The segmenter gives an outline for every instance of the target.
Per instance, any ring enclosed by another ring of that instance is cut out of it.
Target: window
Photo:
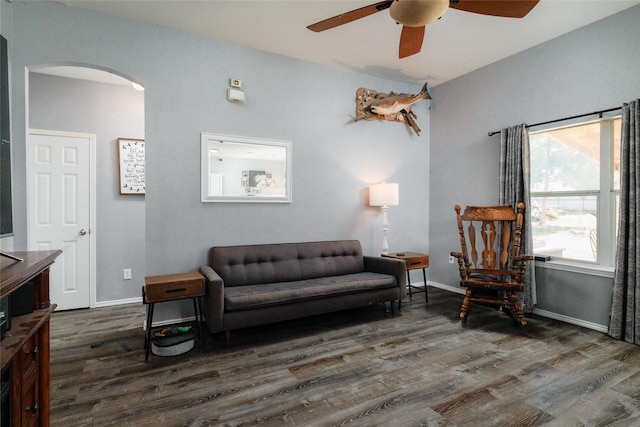
[[[535,255],[549,255],[553,259],[563,259],[596,264],[608,267],[613,266],[616,236],[619,193],[619,168],[621,119],[616,117],[530,133],[531,187],[531,211]]]

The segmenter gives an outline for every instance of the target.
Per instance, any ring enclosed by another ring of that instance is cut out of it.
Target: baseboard
[[[465,294],[465,290],[461,288],[432,281],[428,281],[428,285],[434,287],[448,291],[460,294]]]
[[[549,318],[593,330],[606,333],[608,332],[608,326],[602,325],[587,321],[556,313],[536,308],[534,308],[533,313],[542,317]],[[464,289],[431,281],[427,282],[431,286],[455,293],[462,294],[466,293]]]
[[[575,318],[560,314],[536,308],[533,311],[533,313],[542,317],[550,318],[556,320],[593,330],[606,333],[608,332],[608,325],[602,325],[580,319]]]
[[[135,297],[137,298],[133,298],[118,300],[105,301],[97,302],[95,304],[95,308],[107,307],[120,305],[131,304],[142,304],[142,297]]]
[[[129,304],[142,304],[142,297],[133,298],[127,299],[96,302],[95,308],[115,306]],[[191,322],[195,321],[195,315],[190,317],[158,321],[154,322],[153,327],[159,327],[167,325],[172,325],[182,323]],[[146,330],[146,319],[142,324],[143,330]]]

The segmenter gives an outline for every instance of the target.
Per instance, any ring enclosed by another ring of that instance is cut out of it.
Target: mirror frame
[[[291,180],[292,172],[292,143],[291,141],[218,134],[207,132],[201,132],[201,202],[208,202],[263,203],[292,203],[292,184]],[[212,139],[218,141],[222,141],[226,143],[235,143],[247,145],[254,145],[283,147],[285,150],[285,196],[277,196],[254,194],[250,194],[238,196],[233,195],[229,196],[213,196],[209,194],[209,176],[210,172],[209,143]]]

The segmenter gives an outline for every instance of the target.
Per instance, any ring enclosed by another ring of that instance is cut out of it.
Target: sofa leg
[[[225,342],[225,347],[227,347],[227,349],[230,345],[230,330],[226,330],[225,332],[224,330]]]
[[[395,316],[396,313],[394,301],[392,299],[390,302],[391,312],[392,316]]]

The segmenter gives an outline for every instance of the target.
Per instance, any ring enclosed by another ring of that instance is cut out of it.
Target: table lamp
[[[388,243],[387,239],[388,229],[388,224],[387,211],[389,206],[397,206],[399,203],[399,187],[397,183],[387,183],[383,182],[378,184],[374,184],[369,187],[369,202],[370,206],[381,207],[383,214],[383,238],[382,253],[384,254],[388,253]]]

